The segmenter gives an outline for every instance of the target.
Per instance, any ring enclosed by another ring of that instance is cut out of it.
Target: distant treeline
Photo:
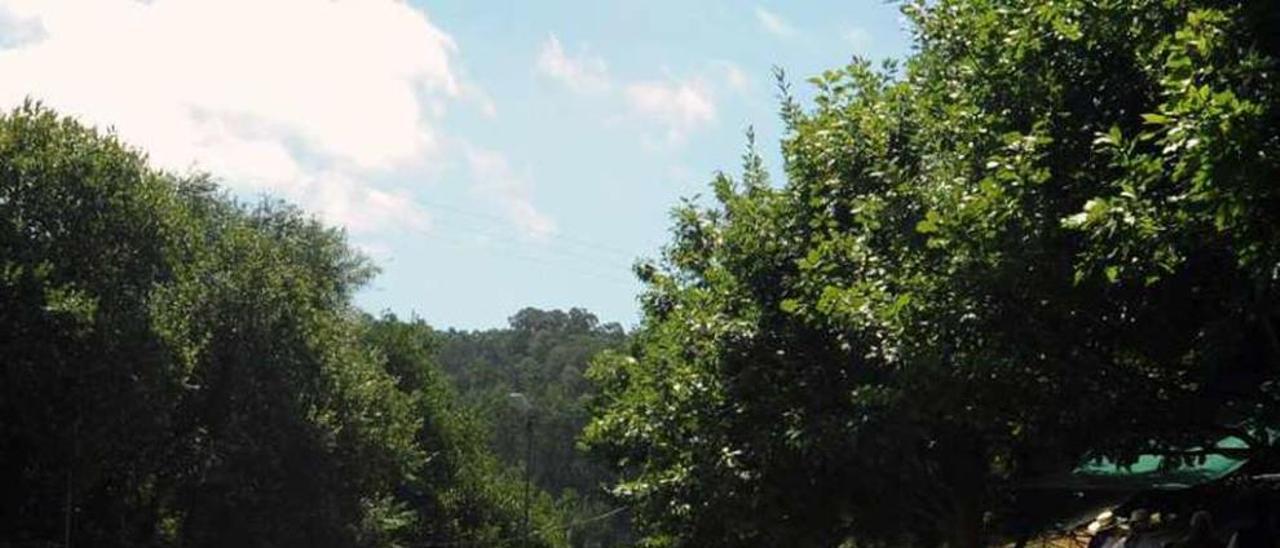
[[[523,393],[532,405],[532,478],[536,485],[557,497],[557,505],[572,522],[592,520],[589,524],[572,528],[567,537],[576,546],[632,545],[628,513],[622,511],[608,518],[593,520],[617,506],[606,490],[617,480],[604,461],[586,454],[578,445],[578,437],[591,416],[588,405],[596,390],[584,376],[592,358],[605,349],[621,350],[628,339],[622,327],[615,323],[600,324],[596,316],[578,307],[567,311],[525,308],[509,319],[509,328],[478,331],[445,331],[439,333],[438,363],[457,385],[462,400],[491,426],[490,445],[500,459],[511,466],[522,466],[526,453],[524,413],[511,402],[510,393]]]

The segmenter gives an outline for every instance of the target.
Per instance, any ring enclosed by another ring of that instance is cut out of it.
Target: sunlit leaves
[[[1123,461],[1145,451],[1200,445],[1226,423],[1252,423],[1275,415],[1274,399],[1258,389],[1279,354],[1265,340],[1276,315],[1278,159],[1275,21],[1247,18],[1270,9],[1261,1],[1230,8],[1181,2],[950,0],[906,4],[919,48],[902,70],[875,70],[862,59],[810,79],[817,94],[807,110],[783,88],[785,186],[744,192],[725,176],[715,182],[716,205],[680,207],[665,261],[649,270],[646,318],[629,361],[614,357],[599,362],[606,400],[589,438],[626,466],[627,498],[636,502],[652,538],[677,543],[770,544],[780,530],[790,544],[831,545],[853,536],[861,543],[973,545],[999,537],[999,518],[1017,509],[1020,483],[1038,475],[1070,471],[1082,457],[1104,455]],[[782,485],[839,485],[803,503]],[[682,399],[691,378],[714,388],[704,404]],[[1238,398],[1215,398],[1206,385],[1236,386]],[[734,518],[743,512],[772,525],[768,532]],[[970,519],[969,538],[958,537],[953,524]],[[724,447],[733,452],[733,467],[723,464]]]
[[[442,445],[436,433],[464,430],[446,419],[448,400],[415,341],[364,340],[365,325],[350,304],[351,293],[374,273],[372,267],[347,244],[344,234],[287,205],[268,201],[249,207],[229,199],[205,175],[176,176],[149,169],[142,154],[32,102],[0,117],[0,354],[4,381],[0,396],[0,473],[6,487],[0,499],[0,528],[9,542],[42,543],[70,534],[77,545],[222,546],[233,545],[382,546],[464,537],[482,542],[516,534],[515,480],[495,481],[500,473],[477,439]],[[444,451],[470,452],[474,464],[433,476],[434,457]],[[428,508],[406,491],[439,493],[439,506]],[[548,545],[564,540],[554,532],[540,536]],[[478,513],[484,517],[457,527],[450,525]]]

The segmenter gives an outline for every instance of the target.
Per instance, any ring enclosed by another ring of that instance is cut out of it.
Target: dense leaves
[[[601,518],[616,506],[604,489],[616,476],[598,459],[591,458],[580,450],[576,441],[589,418],[586,402],[596,392],[583,375],[592,357],[603,350],[620,347],[627,338],[618,324],[600,324],[594,315],[577,307],[568,311],[524,308],[509,319],[509,328],[478,331],[451,330],[439,333],[438,361],[455,383],[464,403],[490,426],[490,447],[503,462],[511,466],[524,466],[527,448],[531,450],[530,476],[535,485],[557,497],[557,503],[568,519],[577,524],[568,531],[569,539],[574,546],[625,545],[633,542],[625,514],[619,513]],[[523,393],[531,407],[528,418],[532,420],[532,446],[528,448],[525,411],[512,404],[510,393]]]
[[[150,546],[388,546],[408,543],[473,542],[496,545],[521,538],[519,483],[490,455],[429,359],[430,333],[419,324],[365,318],[350,306],[350,294],[374,272],[348,245],[343,235],[280,203],[247,208],[227,199],[202,175],[179,177],[149,169],[141,153],[32,103],[0,118],[0,484],[0,543],[22,545]],[[536,543],[557,545],[563,541],[556,515],[544,501],[535,512]]]
[[[674,212],[673,240],[658,264],[641,266],[645,320],[630,351],[603,355],[591,372],[605,394],[586,438],[628,474],[615,491],[639,506],[638,522],[653,545],[979,545],[1013,533],[1031,481],[1104,455],[1125,462],[1144,452],[1165,452],[1175,464],[1230,433],[1246,439],[1254,452],[1272,450],[1264,426],[1276,424],[1280,345],[1276,341],[1280,151],[1280,17],[1268,2],[945,0],[904,5],[916,31],[917,52],[903,65],[877,69],[861,59],[812,79],[817,98],[805,109],[783,89],[785,185],[773,187],[752,150],[738,181],[722,175],[713,184],[716,205],[685,204]]]
[[[399,488],[400,499],[418,514],[406,523],[416,529],[409,537],[436,543],[450,542],[476,546],[515,545],[523,541],[524,490],[522,474],[513,464],[505,463],[491,451],[487,436],[489,425],[456,391],[443,370],[434,364],[442,344],[440,335],[420,320],[404,322],[391,315],[369,320],[364,335],[367,342],[385,361],[386,368],[401,390],[411,395],[415,415],[424,419],[416,439],[425,456],[408,481]],[[569,537],[562,513],[544,490],[531,491],[530,526],[534,539],[541,544],[558,545],[566,543]]]

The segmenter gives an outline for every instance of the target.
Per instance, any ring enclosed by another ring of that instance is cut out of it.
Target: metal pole
[[[78,461],[79,451],[78,439],[80,427],[80,416],[77,408],[77,414],[72,430],[71,458],[66,470],[65,479],[64,522],[63,548],[71,548],[72,538],[72,524],[74,508],[73,477],[75,467]]]
[[[528,548],[530,539],[529,519],[530,513],[530,478],[532,463],[532,415],[526,410],[526,447],[525,470],[524,499],[524,516],[523,520],[524,538],[524,547]]]
[[[72,469],[69,465],[66,470],[65,481],[64,523],[64,537],[63,548],[71,548],[71,526],[73,501],[72,494]]]

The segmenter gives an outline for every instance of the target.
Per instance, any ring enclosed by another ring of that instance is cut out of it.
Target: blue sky
[[[0,73],[14,75],[0,85],[0,103],[7,107],[30,95],[97,125],[113,125],[124,138],[150,151],[154,162],[165,168],[210,170],[246,200],[263,194],[287,198],[348,229],[351,239],[377,261],[383,273],[356,297],[365,310],[415,314],[440,327],[476,328],[498,326],[520,307],[585,307],[607,321],[635,324],[639,287],[628,270],[635,258],[655,256],[667,238],[668,212],[680,197],[703,192],[715,169],[736,170],[750,124],[775,177],[780,177],[777,142],[780,135],[771,66],[784,67],[803,97],[806,77],[845,63],[853,53],[876,59],[906,55],[910,43],[895,5],[875,1],[756,4],[732,2],[495,2],[331,3],[308,0],[199,2],[191,0],[103,1],[89,14],[82,4],[54,1],[0,0]],[[97,74],[89,93],[84,75],[110,60],[114,74]]]

